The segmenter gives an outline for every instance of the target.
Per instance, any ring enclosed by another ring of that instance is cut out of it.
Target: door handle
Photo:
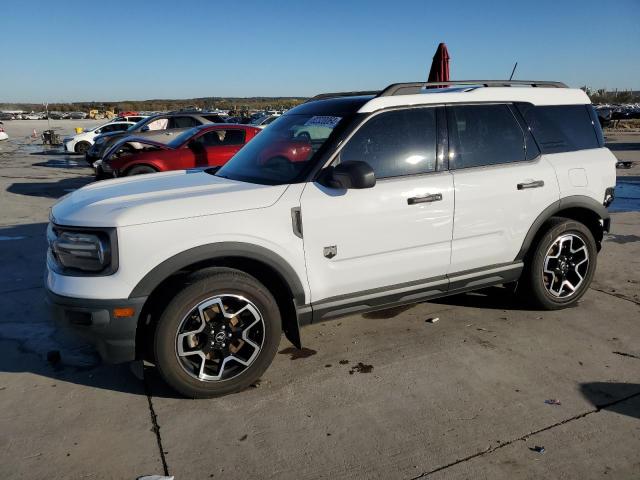
[[[435,194],[431,194],[423,196],[415,197],[408,198],[407,201],[408,205],[412,205],[422,203],[429,203],[437,201],[441,201],[443,198],[441,193],[437,193]]]
[[[544,186],[544,181],[540,180],[536,180],[536,181],[527,182],[523,183],[518,183],[517,185],[517,189],[520,190],[528,189],[533,188],[540,188]]]

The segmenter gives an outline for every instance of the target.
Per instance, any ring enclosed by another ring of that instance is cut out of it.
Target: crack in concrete
[[[632,358],[636,359],[640,359],[640,356],[624,352],[618,351],[614,351],[611,353],[618,355]]]
[[[448,464],[439,467],[411,478],[410,480],[424,479],[433,474],[484,455],[492,453],[502,448],[513,444],[519,441],[524,441],[529,438],[538,434],[577,420],[584,418],[590,415],[601,411],[617,404],[627,401],[636,397],[640,397],[640,391],[622,398],[600,405],[595,405],[594,409],[588,411],[553,424],[528,433],[517,438],[502,443],[496,446],[491,446],[486,449],[456,460]]]
[[[163,447],[162,442],[160,431],[160,427],[157,420],[157,415],[154,408],[152,398],[151,389],[147,380],[147,376],[145,375],[146,367],[143,371],[143,381],[145,393],[148,401],[150,415],[152,423],[152,430],[155,434],[161,460],[163,468],[164,475],[169,477],[169,471]]]
[[[593,287],[590,287],[591,289],[611,296],[624,300],[628,301],[637,305],[640,305],[640,301],[635,300],[627,297],[621,294],[611,292]]]

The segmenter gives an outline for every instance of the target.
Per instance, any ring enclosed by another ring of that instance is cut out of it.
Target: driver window
[[[376,115],[357,131],[340,153],[340,161],[365,161],[373,168],[377,179],[433,172],[436,167],[436,108],[415,108],[388,112]]]

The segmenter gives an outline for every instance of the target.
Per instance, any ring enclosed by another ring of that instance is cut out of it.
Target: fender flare
[[[279,255],[263,247],[243,242],[219,242],[199,246],[186,250],[171,257],[156,266],[143,277],[130,293],[129,298],[135,298],[150,295],[157,286],[173,274],[189,266],[199,262],[226,257],[241,257],[261,262],[269,266],[279,274],[290,288],[296,305],[305,305],[305,294],[302,282],[292,266]]]
[[[603,204],[599,203],[591,197],[580,195],[575,195],[562,198],[545,208],[539,216],[535,219],[527,233],[520,249],[514,261],[522,261],[543,224],[560,211],[570,208],[583,208],[591,211],[597,215],[603,222],[603,231],[609,231],[610,217],[609,212]]]

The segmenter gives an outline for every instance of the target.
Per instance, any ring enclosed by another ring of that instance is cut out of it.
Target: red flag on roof
[[[440,43],[433,58],[427,81],[430,82],[442,82],[450,80],[449,75],[449,61],[450,57],[445,43]]]

